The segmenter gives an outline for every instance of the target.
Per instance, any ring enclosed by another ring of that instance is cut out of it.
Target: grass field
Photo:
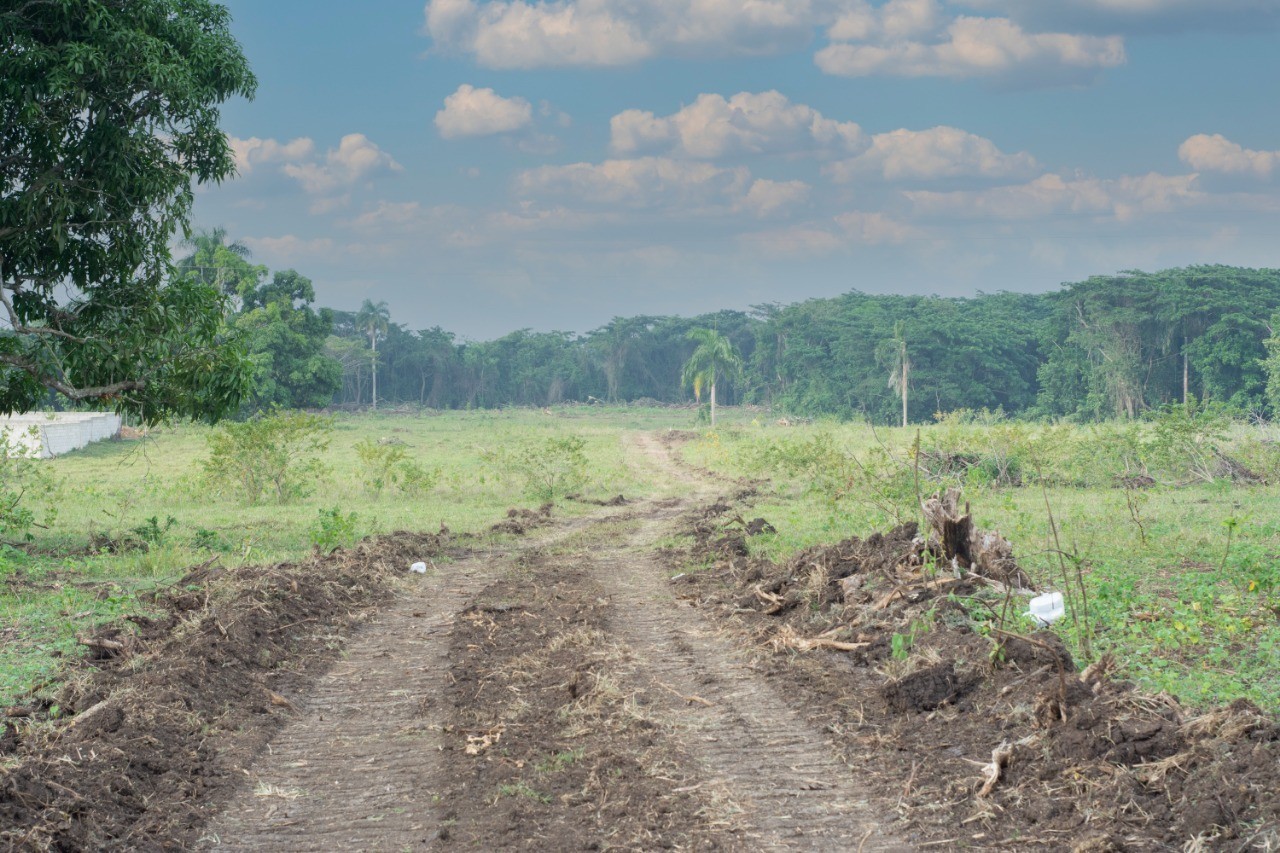
[[[75,652],[77,634],[100,622],[146,609],[136,594],[179,579],[186,568],[216,556],[227,567],[296,559],[309,555],[321,512],[338,509],[355,537],[401,529],[435,531],[443,523],[455,532],[482,533],[514,506],[537,506],[539,501],[525,494],[523,477],[500,457],[557,436],[580,435],[588,462],[583,497],[644,496],[648,489],[626,466],[620,437],[625,430],[687,426],[689,413],[660,410],[564,408],[550,415],[534,410],[412,415],[338,416],[323,461],[328,469],[306,497],[283,505],[268,502],[254,505],[217,491],[204,481],[202,462],[208,455],[209,427],[186,425],[159,429],[143,440],[102,442],[43,464],[58,484],[50,493],[24,496],[33,506],[56,505],[56,516],[46,529],[35,528],[34,539],[0,551],[0,708],[55,675],[61,657]],[[371,494],[363,483],[356,445],[361,442],[396,442],[422,467],[440,473],[437,484],[423,495]],[[145,547],[113,554],[106,541],[150,539]],[[562,501],[557,512],[570,515],[586,510],[578,503]]]
[[[979,527],[998,529],[1014,543],[1020,563],[1045,587],[1063,588],[1062,567],[1074,578],[1074,564],[1053,553],[1058,546],[1078,558],[1090,609],[1089,631],[1059,626],[1073,640],[1092,635],[1094,653],[1114,652],[1126,673],[1150,688],[1169,690],[1190,705],[1208,705],[1243,695],[1275,711],[1280,705],[1280,488],[1213,475],[1200,429],[1216,430],[1214,441],[1275,483],[1280,465],[1268,435],[1254,428],[1223,425],[1159,432],[1156,426],[1033,427],[1004,423],[947,422],[915,430],[878,430],[855,424],[780,426],[758,412],[724,409],[721,427],[684,447],[691,463],[763,481],[754,514],[768,518],[779,532],[751,540],[755,551],[779,560],[808,545],[864,535],[916,517],[916,497],[950,485],[963,486]],[[340,416],[334,423],[324,473],[308,496],[288,503],[251,505],[211,487],[201,475],[211,429],[187,425],[159,430],[143,441],[106,442],[46,463],[60,485],[50,494],[59,511],[48,528],[0,553],[0,707],[56,676],[61,658],[76,650],[76,635],[107,619],[146,610],[137,594],[178,579],[187,567],[217,557],[227,568],[299,558],[309,554],[322,513],[337,510],[357,536],[399,529],[482,533],[512,506],[536,506],[512,454],[572,435],[584,440],[586,498],[645,497],[652,489],[626,462],[623,437],[628,430],[695,429],[692,411],[566,407],[548,413],[534,410],[408,415]],[[440,476],[434,487],[421,495],[371,494],[363,483],[356,444],[381,441],[403,447],[409,457]],[[1124,487],[1118,483],[1140,457],[1155,482]],[[148,538],[147,547],[112,554],[107,541]],[[559,514],[581,513],[590,507],[561,500]],[[1048,503],[1058,527],[1057,545],[1050,532]]]
[[[752,512],[770,520],[779,532],[751,539],[753,549],[779,560],[803,547],[882,530],[899,521],[916,519],[916,480],[924,497],[948,485],[962,486],[979,528],[999,530],[1013,542],[1018,560],[1042,588],[1075,591],[1077,559],[1087,600],[1093,654],[1114,653],[1125,674],[1151,689],[1168,691],[1194,707],[1244,696],[1271,710],[1280,710],[1280,492],[1271,485],[1198,478],[1177,460],[1184,447],[1165,454],[1151,426],[1091,428],[933,425],[919,430],[873,430],[863,425],[816,424],[780,428],[755,421],[709,433],[684,451],[691,462],[728,474],[766,479],[761,500]],[[1266,432],[1230,425],[1221,445],[1261,470],[1275,453]],[[1139,453],[1151,459],[1153,480],[1126,488],[1114,453],[1117,430],[1139,441]],[[937,460],[968,449],[967,470],[938,472]],[[1022,470],[1013,482],[993,482],[990,475],[1011,457]],[[1081,648],[1079,633],[1067,618],[1054,627]],[[1018,437],[1001,448],[991,436],[1003,428]],[[921,468],[914,465],[916,440],[920,441]],[[1056,542],[1050,526],[1051,513],[1058,530]]]

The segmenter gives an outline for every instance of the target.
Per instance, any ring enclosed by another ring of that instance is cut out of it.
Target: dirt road
[[[509,553],[440,565],[355,635],[343,659],[306,695],[290,697],[298,714],[249,770],[242,790],[207,827],[202,841],[207,848],[258,850],[403,850],[454,846],[541,849],[686,849],[855,850],[905,849],[877,817],[887,813],[830,746],[740,649],[701,614],[675,597],[658,548],[681,514],[729,485],[679,467],[656,437],[638,434],[628,440],[631,463],[646,469],[660,496],[548,529]]]

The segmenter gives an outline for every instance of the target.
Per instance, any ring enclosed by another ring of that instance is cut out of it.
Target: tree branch
[[[50,376],[36,365],[16,355],[0,353],[0,364],[7,364],[30,375],[45,386],[54,390],[73,400],[97,399],[130,391],[143,390],[147,385],[147,379],[127,380],[106,385],[84,388],[78,388],[64,381]]]

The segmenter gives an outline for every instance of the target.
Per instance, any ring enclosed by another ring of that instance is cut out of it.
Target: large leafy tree
[[[372,375],[372,409],[376,411],[377,405],[377,342],[379,335],[386,335],[390,321],[389,307],[385,301],[381,301],[375,304],[370,299],[365,299],[355,319],[355,324],[358,329],[369,337],[371,355],[370,360]]]
[[[720,380],[736,381],[742,377],[743,361],[731,341],[717,331],[696,327],[687,333],[688,339],[698,344],[684,367],[683,380],[686,385],[692,385],[699,400],[704,386],[709,388],[711,424],[714,428],[716,421],[717,385]]]
[[[43,404],[50,388],[72,400],[111,407],[151,421],[171,416],[214,418],[237,409],[250,373],[242,350],[225,339],[221,293],[196,277],[174,275],[169,245],[176,232],[187,232],[194,183],[221,181],[235,172],[229,142],[218,126],[220,105],[233,96],[251,97],[256,84],[238,42],[231,36],[227,9],[207,0],[33,0],[3,4],[0,20],[0,123],[4,140],[0,155],[0,411],[23,411]]]
[[[254,381],[249,403],[254,407],[317,408],[328,406],[342,386],[343,365],[325,352],[325,345],[333,326],[333,313],[325,307],[317,311],[312,308],[315,298],[312,281],[293,270],[276,271],[272,280],[244,294],[244,310],[234,323],[246,336],[254,369]]]

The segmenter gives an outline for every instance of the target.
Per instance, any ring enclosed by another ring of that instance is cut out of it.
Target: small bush
[[[440,469],[426,469],[408,457],[407,452],[402,444],[366,440],[356,443],[355,448],[360,464],[360,475],[365,489],[376,497],[386,490],[394,490],[406,495],[421,495],[433,489],[440,477]]]
[[[587,481],[588,460],[585,453],[586,441],[579,436],[552,437],[540,442],[529,443],[512,451],[493,452],[486,454],[486,458],[498,471],[499,475],[509,472],[523,479],[525,495],[536,501],[553,501],[581,489]]]
[[[36,451],[17,446],[11,442],[13,434],[10,428],[4,428],[0,433],[0,541],[30,540],[32,527],[52,525],[57,516],[57,496],[61,483],[43,464]],[[26,432],[31,439],[39,439],[38,427],[33,426]]]
[[[416,462],[409,460],[401,464],[399,471],[399,488],[405,495],[418,496],[423,495],[435,488],[443,475],[439,467],[428,469],[424,468]]]
[[[196,548],[211,551],[229,551],[232,545],[218,531],[200,527],[194,532],[193,543]]]
[[[256,504],[268,500],[283,504],[310,494],[314,481],[329,469],[316,457],[328,449],[333,423],[331,418],[301,412],[289,411],[256,416],[244,422],[225,424],[208,437],[210,456],[204,463],[204,471],[208,482],[227,489],[249,503]]]
[[[177,524],[177,520],[172,516],[167,516],[165,522],[161,524],[158,516],[154,515],[145,520],[143,524],[133,528],[131,532],[148,548],[164,545],[170,530]]]
[[[1186,404],[1173,405],[1151,412],[1148,416],[1153,425],[1153,433],[1147,447],[1148,457],[1152,466],[1172,478],[1211,482],[1217,477],[1218,446],[1225,441],[1230,419],[1221,407],[1201,404],[1193,399]]]
[[[325,554],[331,553],[337,549],[354,545],[358,537],[357,530],[358,515],[354,512],[343,514],[340,507],[335,506],[329,509],[319,509],[317,519],[310,530],[310,540],[314,548],[319,552]]]

